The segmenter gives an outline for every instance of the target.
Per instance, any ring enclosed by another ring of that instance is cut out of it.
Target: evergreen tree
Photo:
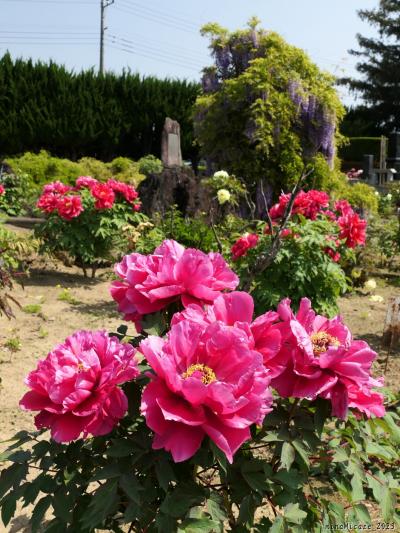
[[[352,90],[362,96],[364,104],[353,112],[353,119],[364,124],[370,132],[390,133],[395,127],[400,128],[400,0],[380,0],[379,5],[376,9],[358,11],[361,19],[366,21],[377,29],[378,36],[374,38],[357,35],[359,50],[350,50],[351,55],[361,58],[356,67],[361,76],[359,79],[345,78],[340,81],[348,85]]]

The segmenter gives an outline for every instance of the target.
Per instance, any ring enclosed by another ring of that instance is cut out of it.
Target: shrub
[[[158,158],[150,154],[143,157],[138,161],[139,167],[139,172],[146,176],[150,174],[158,174],[162,172],[163,168],[162,162]]]
[[[0,476],[2,519],[7,527],[20,499],[35,506],[30,524],[35,532],[41,526],[49,509],[54,515],[46,530],[93,533],[97,529],[168,533],[200,531],[210,532],[321,531],[321,525],[329,527],[351,522],[371,523],[366,500],[379,503],[384,521],[400,523],[396,507],[399,429],[398,399],[390,397],[386,415],[382,395],[373,389],[381,383],[371,377],[371,364],[376,355],[364,341],[355,341],[339,316],[330,321],[316,315],[305,298],[296,316],[285,299],[275,312],[269,310],[254,320],[252,296],[242,292],[231,292],[239,281],[220,255],[187,249],[170,239],[148,256],[128,255],[115,267],[120,280],[113,283],[112,293],[127,320],[138,322],[142,333],[131,338],[125,325],[115,333],[79,331],[54,348],[27,378],[28,391],[19,403],[24,409],[38,411],[35,422],[38,432],[22,431],[15,436],[0,459],[9,463]],[[339,492],[340,498],[330,499],[328,495]]]
[[[203,26],[202,33],[210,38],[210,46],[215,62],[214,66],[204,69],[203,84],[203,94],[198,97],[195,108],[195,133],[202,155],[215,165],[243,179],[251,192],[260,180],[266,179],[270,188],[276,192],[293,185],[305,162],[310,162],[320,152],[332,166],[336,143],[341,140],[336,127],[345,113],[333,85],[334,79],[317,68],[302,50],[289,45],[278,34],[258,28],[258,20],[251,20],[247,29],[231,32],[214,23]]]
[[[368,211],[375,214],[378,210],[378,199],[375,193],[376,190],[372,187],[366,184],[362,183],[357,183],[353,185],[347,185],[344,189],[339,190],[337,196],[341,199],[345,199],[353,206],[361,211]]]
[[[71,187],[58,182],[51,183],[45,186],[37,205],[40,210],[48,215],[46,221],[35,228],[35,232],[43,241],[42,249],[49,252],[66,252],[83,270],[86,277],[86,269],[91,267],[93,277],[97,267],[114,258],[121,246],[125,246],[133,226],[147,218],[137,212],[140,207],[137,193],[132,186],[113,180],[102,183],[91,177],[84,176],[77,179],[75,187]]]

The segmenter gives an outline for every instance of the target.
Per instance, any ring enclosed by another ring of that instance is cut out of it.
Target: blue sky
[[[348,49],[356,46],[356,34],[373,35],[373,29],[359,19],[356,12],[361,8],[371,8],[379,4],[377,0],[170,0],[115,0],[114,4],[107,8],[107,35],[105,53],[105,69],[118,72],[127,67],[142,74],[150,74],[164,77],[198,79],[201,68],[210,63],[207,40],[199,35],[199,29],[205,22],[216,21],[230,29],[242,28],[252,15],[259,16],[264,27],[278,32],[289,42],[306,50],[314,61],[321,67],[339,76],[354,74],[356,59],[348,54]],[[98,67],[98,42],[100,11],[100,0],[0,0],[0,56],[8,49],[12,56],[45,60],[51,59],[72,69]],[[354,102],[344,89],[340,89],[343,100],[348,103]]]

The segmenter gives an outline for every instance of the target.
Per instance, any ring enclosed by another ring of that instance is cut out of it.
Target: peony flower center
[[[318,356],[319,355],[326,352],[330,346],[340,346],[340,341],[335,337],[325,332],[316,332],[311,335],[311,341],[313,349],[314,355]]]
[[[185,379],[191,377],[193,374],[198,373],[201,375],[201,381],[207,385],[215,381],[216,381],[216,376],[213,370],[209,367],[203,364],[194,364],[189,366],[187,370],[182,374],[182,378]]]
[[[83,363],[81,362],[80,361],[77,365],[77,369],[78,373],[80,373],[84,371],[86,369]]]

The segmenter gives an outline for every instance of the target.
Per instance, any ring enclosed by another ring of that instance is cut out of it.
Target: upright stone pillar
[[[183,165],[181,152],[180,131],[180,126],[178,122],[166,117],[162,137],[161,155],[162,161],[165,167],[169,168],[177,166],[180,167]]]
[[[400,131],[396,130],[390,134],[389,133],[388,151],[387,164],[387,168],[391,168],[396,169],[398,175],[400,172]]]

